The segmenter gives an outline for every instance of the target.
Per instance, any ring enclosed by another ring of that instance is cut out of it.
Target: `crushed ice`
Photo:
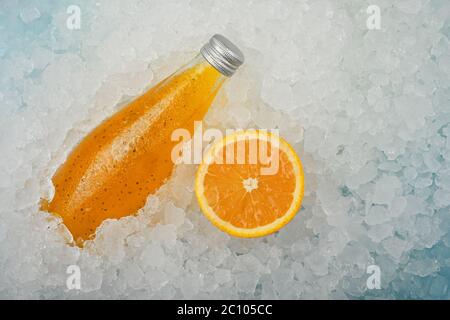
[[[81,9],[81,29],[69,30],[66,25],[68,0],[57,3],[8,1],[0,3],[0,149],[0,298],[103,298],[350,298],[354,297],[449,298],[450,264],[450,2],[443,0],[376,1],[381,9],[381,30],[366,30],[368,1],[256,1],[243,6],[234,1],[216,1],[213,13],[209,2],[151,1],[76,1]],[[38,210],[39,199],[53,194],[49,179],[74,145],[91,129],[125,102],[187,61],[213,32],[221,32],[237,40],[246,54],[247,62],[221,93],[206,120],[206,125],[220,128],[247,127],[279,128],[281,134],[293,145],[303,160],[307,186],[302,210],[290,224],[276,234],[262,239],[233,239],[217,230],[201,215],[193,193],[194,166],[182,165],[158,194],[150,197],[138,216],[104,223],[96,239],[83,250],[66,245],[70,236],[58,219]],[[78,265],[81,270],[81,290],[66,289],[68,265]],[[369,290],[366,285],[368,265],[381,267],[381,290]]]

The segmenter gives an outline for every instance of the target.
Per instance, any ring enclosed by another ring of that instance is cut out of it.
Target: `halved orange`
[[[223,231],[235,236],[248,238],[264,236],[277,231],[289,222],[295,216],[301,204],[304,192],[304,175],[300,159],[290,145],[280,137],[262,130],[247,130],[232,134],[213,144],[205,153],[202,164],[198,168],[195,184],[195,191],[201,209],[205,216],[217,227]]]

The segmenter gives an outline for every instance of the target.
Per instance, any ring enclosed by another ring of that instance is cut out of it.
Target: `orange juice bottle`
[[[175,129],[184,128],[193,133],[195,121],[202,120],[216,95],[227,77],[231,76],[244,61],[243,53],[226,38],[215,34],[201,50],[199,55],[179,70],[153,87],[98,126],[79,143],[52,178],[55,189],[55,194],[52,200],[43,204],[43,209],[61,217],[78,245],[82,245],[84,240],[93,239],[97,227],[105,220],[111,218],[119,218],[134,214],[145,204],[148,195],[155,192],[171,174],[174,165],[171,156],[172,149],[178,142],[171,141],[171,134]]]

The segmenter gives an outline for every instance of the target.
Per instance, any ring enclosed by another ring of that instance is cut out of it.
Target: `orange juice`
[[[93,238],[97,227],[105,220],[111,218],[119,218],[134,214],[144,205],[149,194],[154,193],[170,176],[174,165],[171,156],[172,149],[178,142],[171,141],[171,133],[178,128],[185,128],[192,133],[194,129],[194,122],[203,119],[215,96],[227,77],[231,76],[239,65],[243,63],[243,55],[232,43],[222,36],[216,34],[202,49],[201,53],[190,63],[171,76],[162,81],[99,125],[80,142],[52,178],[55,189],[55,196],[43,207],[46,211],[59,215],[80,246],[84,240]]]

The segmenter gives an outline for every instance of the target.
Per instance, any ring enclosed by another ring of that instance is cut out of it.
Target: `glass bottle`
[[[143,207],[149,194],[154,193],[171,175],[174,165],[171,156],[172,149],[177,142],[171,141],[171,135],[174,130],[180,128],[188,129],[192,136],[194,129],[194,121],[202,120],[225,80],[232,75],[244,61],[243,53],[226,38],[220,35],[214,35],[193,60],[134,100],[91,131],[74,149],[52,178],[56,193],[51,201],[44,201],[43,209],[61,217],[78,245],[82,245],[85,240],[93,238],[97,227],[105,220],[111,218],[119,218],[134,214]]]

